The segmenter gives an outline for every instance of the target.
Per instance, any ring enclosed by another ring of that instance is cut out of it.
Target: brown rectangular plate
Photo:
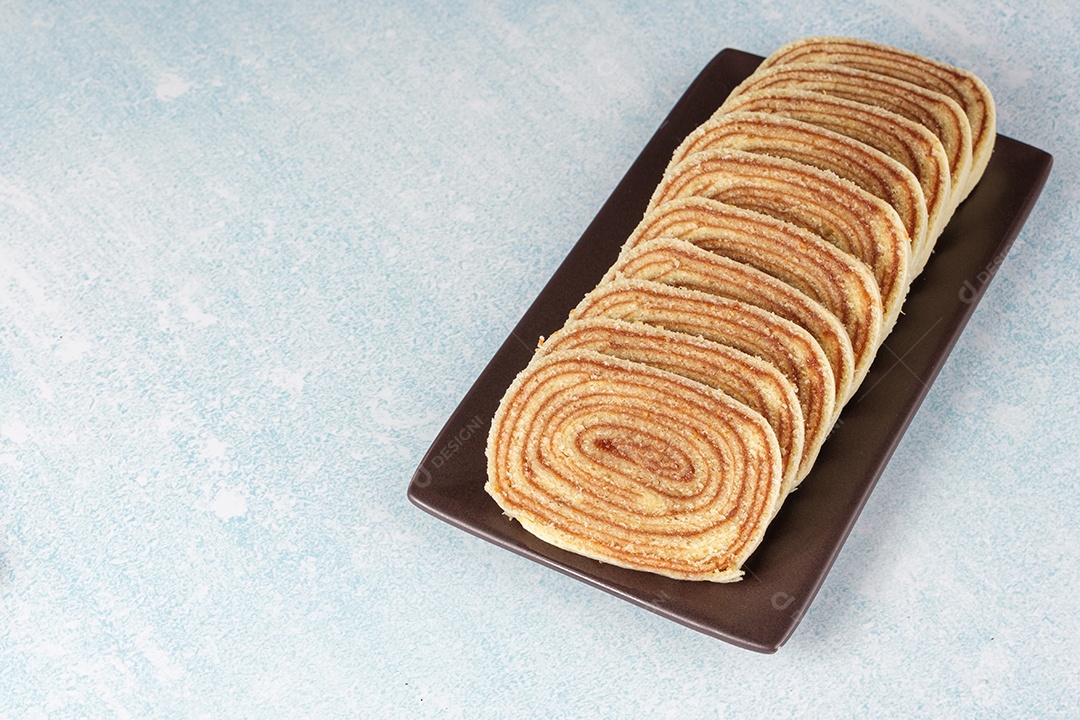
[[[596,285],[641,217],[674,149],[686,135],[709,117],[739,82],[752,72],[763,58],[726,48],[709,63],[683,95],[588,228],[459,405],[426,454],[409,487],[408,498],[420,508],[464,530],[696,630],[755,651],[774,652],[790,637],[821,585],[893,451],[1037,199],[1051,168],[1050,154],[1000,135],[984,178],[952,218],[923,274],[914,282],[901,317],[861,387],[848,404],[809,477],[787,501],[770,526],[763,542],[745,565],[745,579],[729,584],[681,581],[607,565],[556,548],[536,539],[505,516],[483,489],[486,478],[485,444],[490,421],[506,388],[531,357],[538,338],[559,328],[578,301]]]

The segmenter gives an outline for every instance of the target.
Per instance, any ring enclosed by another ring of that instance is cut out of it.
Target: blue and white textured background
[[[1080,224],[1080,10],[1069,0],[876,0],[580,3],[230,2],[3,2],[0,6],[0,718],[283,717],[1021,717],[1076,717],[1080,645],[1077,475],[1080,308],[1076,231]],[[791,642],[775,656],[758,656],[709,639],[476,540],[415,510],[404,498],[408,478],[443,422],[698,70],[724,46],[766,53],[783,42],[811,33],[852,34],[904,46],[975,69],[997,93],[1001,132],[1053,152],[1057,163],[1047,190],[899,449],[815,603]]]

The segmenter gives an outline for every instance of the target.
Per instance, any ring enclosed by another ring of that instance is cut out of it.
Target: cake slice
[[[989,161],[996,138],[996,106],[992,95],[986,84],[972,72],[919,54],[882,44],[854,38],[840,37],[811,37],[798,40],[783,46],[767,57],[759,69],[788,64],[825,62],[853,67],[899,79],[949,96],[962,107],[968,119],[972,137],[972,167],[966,187],[959,191],[964,198],[982,176]]]
[[[680,579],[731,582],[742,577],[741,566],[759,544],[779,500],[782,478],[781,450],[774,433],[761,415],[710,386],[651,366],[585,350],[570,350],[538,354],[508,388],[492,421],[487,445],[488,473],[485,489],[509,517],[516,519],[530,534],[562,549],[611,564]]]
[[[842,65],[801,62],[774,66],[754,72],[730,94],[736,98],[740,93],[776,89],[794,89],[821,93],[879,107],[923,125],[941,141],[949,161],[953,208],[963,199],[972,167],[972,140],[970,124],[962,107],[947,95],[895,78]]]
[[[603,317],[645,323],[730,346],[770,363],[795,385],[804,421],[804,452],[797,477],[800,481],[808,473],[833,422],[836,399],[832,370],[824,351],[808,332],[793,323],[754,306],[702,292],[673,287],[652,281],[622,279],[603,283],[588,294],[570,314],[570,320]]]
[[[824,306],[841,322],[850,340],[855,360],[853,384],[858,384],[871,364],[882,335],[882,301],[876,281],[866,266],[813,233],[767,215],[699,197],[689,197],[663,203],[644,217],[624,246],[624,251],[657,238],[670,237],[680,238],[712,253],[746,264],[782,281]]]
[[[715,116],[691,133],[675,152],[670,164],[674,165],[695,153],[715,149],[726,148],[789,158],[836,174],[889,203],[900,217],[912,241],[913,276],[922,268],[916,258],[928,257],[930,242],[927,206],[923,191],[914,173],[893,158],[862,142],[820,126],[775,114],[748,112],[732,112]]]
[[[949,163],[941,141],[923,126],[895,113],[871,105],[804,90],[773,90],[748,92],[727,99],[716,115],[745,111],[765,113],[792,118],[823,127],[865,143],[891,157],[913,172],[918,180],[927,204],[928,234],[934,240],[947,224],[954,210]]]
[[[879,286],[884,308],[884,330],[890,330],[898,315],[908,287],[911,242],[898,215],[888,204],[832,173],[791,160],[735,150],[711,150],[692,155],[668,170],[653,195],[649,208],[679,197],[705,197],[770,215],[812,231],[864,263],[871,269]]]
[[[569,322],[543,342],[538,352],[546,354],[566,350],[588,350],[648,365],[671,372],[720,390],[761,415],[775,433],[780,447],[783,470],[781,498],[794,486],[804,450],[804,430],[802,414],[796,391],[792,383],[771,364],[734,348],[683,333],[673,332],[643,323],[597,317]]]
[[[850,339],[840,321],[823,306],[791,286],[751,266],[702,249],[687,241],[671,238],[661,238],[638,245],[624,252],[605,277],[607,281],[620,278],[649,280],[733,299],[758,307],[794,323],[810,333],[825,352],[834,376],[837,413],[851,391],[854,371],[854,356]]]

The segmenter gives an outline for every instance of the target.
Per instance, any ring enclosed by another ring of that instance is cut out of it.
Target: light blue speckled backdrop
[[[467,717],[1076,717],[1079,688],[1078,474],[1080,150],[1080,9],[1070,0],[877,0],[577,3],[203,2],[2,2],[0,6],[0,718]],[[724,46],[765,54],[782,42],[811,33],[844,33],[897,44],[969,67],[993,86],[1002,132],[1055,154],[1055,170],[1041,200],[896,454],[820,594],[790,643],[774,656],[759,656],[710,639],[484,543],[418,511],[404,497],[409,477],[443,422],[699,69]]]

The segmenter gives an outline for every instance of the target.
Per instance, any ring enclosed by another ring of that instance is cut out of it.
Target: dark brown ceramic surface
[[[483,489],[486,478],[485,442],[491,419],[507,386],[529,360],[538,337],[557,330],[583,295],[596,285],[643,214],[646,204],[677,144],[720,106],[730,90],[757,67],[762,58],[729,48],[717,54],[689,87],[570,253],[456,409],[426,455],[409,485],[408,496],[418,507],[462,529],[694,629],[748,649],[772,653],[789,638],[820,587],[891,454],[1033,206],[1048,175],[1052,158],[1040,150],[1000,135],[983,180],[952,218],[923,274],[913,284],[902,315],[857,394],[850,400],[810,475],[782,507],[758,549],[745,565],[746,578],[734,584],[680,581],[603,564],[559,550],[531,536],[505,516]]]

